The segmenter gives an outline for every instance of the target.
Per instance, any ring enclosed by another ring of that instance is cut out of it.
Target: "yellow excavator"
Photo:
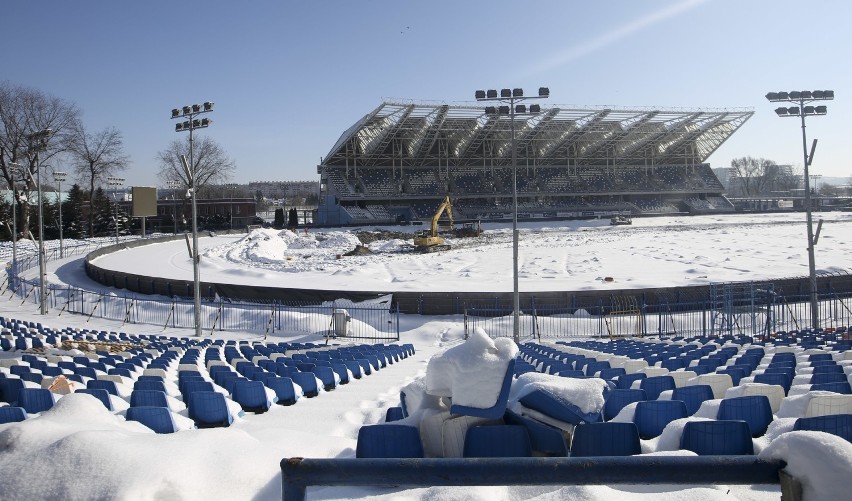
[[[442,215],[446,212],[447,215],[449,228],[453,228],[452,205],[449,196],[447,196],[439,206],[432,218],[430,230],[415,235],[413,243],[419,249],[428,252],[449,249],[449,245],[445,244],[444,240],[439,234],[439,222]]]

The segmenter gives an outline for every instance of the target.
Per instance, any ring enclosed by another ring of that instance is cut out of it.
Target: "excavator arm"
[[[439,206],[431,221],[431,230],[430,235],[433,237],[438,236],[438,229],[439,221],[444,212],[446,212],[448,217],[450,227],[453,227],[452,205],[449,196],[446,196],[443,202]]]

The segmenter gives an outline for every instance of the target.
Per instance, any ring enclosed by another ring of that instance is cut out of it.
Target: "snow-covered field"
[[[358,428],[382,421],[387,407],[398,405],[400,389],[424,377],[430,358],[462,343],[464,328],[460,317],[401,316],[401,341],[415,344],[416,355],[351,383],[289,407],[277,406],[265,414],[240,416],[229,429],[185,430],[172,435],[156,435],[80,395],[62,396],[55,408],[20,424],[0,425],[0,499],[99,499],[272,500],[281,498],[280,459],[287,457],[353,457]],[[794,276],[808,273],[803,214],[636,219],[631,227],[611,227],[604,221],[520,225],[521,289],[545,290],[672,285]],[[454,242],[453,250],[426,255],[398,252],[407,245],[402,241],[371,242],[372,256],[336,258],[356,244],[349,232],[282,233],[268,230],[245,236],[203,238],[202,280],[328,288],[414,290],[427,286],[434,290],[511,290],[511,235],[506,226],[491,225],[482,243]],[[638,486],[560,486],[387,489],[375,488],[309,488],[309,499],[535,500],[778,500],[778,486]],[[851,490],[852,444],[789,434],[762,448],[767,455],[792,460],[798,475],[808,479],[810,495],[834,496]],[[183,241],[119,252],[99,259],[98,265],[191,279],[192,271]],[[93,320],[52,311],[43,317],[32,304],[9,298],[0,297],[0,316],[37,321],[53,327],[67,326],[149,334],[192,335],[189,331]],[[852,214],[827,212],[817,251],[817,268],[826,271],[849,270],[852,262],[846,241]],[[89,286],[78,257],[51,263],[47,280]],[[215,338],[260,340],[260,336],[234,332],[216,333]],[[647,451],[667,451],[665,439],[644,445]],[[309,336],[268,339],[273,341],[319,341]],[[1,358],[20,358],[20,353],[0,353]]]
[[[609,226],[608,220],[524,223],[519,226],[519,289],[529,291],[644,288],[804,276],[808,273],[804,214],[728,215],[684,217],[636,218],[632,226]],[[448,238],[451,250],[420,255],[411,251],[411,239],[376,240],[367,244],[373,254],[362,256],[343,256],[360,243],[352,231],[319,230],[304,232],[257,230],[246,236],[219,236],[199,239],[204,253],[201,266],[202,280],[253,285],[277,284],[283,287],[308,287],[320,289],[388,291],[485,291],[504,292],[512,290],[512,253],[511,228],[506,224],[486,224],[484,236],[476,238]],[[105,269],[129,269],[153,276],[192,280],[192,269],[185,243],[178,241],[117,252],[97,259],[96,264]],[[831,212],[814,215],[825,220],[816,250],[817,273],[849,272],[852,268],[852,248],[844,243],[852,227],[852,213]],[[411,232],[414,228],[402,226],[382,229]]]

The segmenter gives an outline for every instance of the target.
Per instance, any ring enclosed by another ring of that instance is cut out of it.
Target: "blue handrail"
[[[751,456],[630,456],[626,457],[543,458],[434,458],[424,459],[286,458],[281,461],[284,501],[305,501],[307,486],[478,486],[501,485],[598,485],[621,484],[780,484],[779,471],[786,465],[782,462],[766,462]]]

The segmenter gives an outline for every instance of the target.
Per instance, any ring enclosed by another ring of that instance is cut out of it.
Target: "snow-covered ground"
[[[610,226],[607,220],[521,223],[519,239],[519,289],[526,291],[645,288],[804,276],[808,273],[804,214],[725,215],[684,217],[636,218],[631,226]],[[503,292],[512,291],[512,251],[511,230],[508,225],[486,224],[484,236],[476,238],[447,238],[452,249],[423,255],[412,251],[411,239],[385,239],[367,243],[373,254],[360,256],[343,256],[360,243],[351,231],[319,230],[304,232],[257,230],[246,236],[218,236],[199,239],[204,253],[200,271],[204,281],[288,287],[309,287],[319,289],[385,291],[484,291]],[[176,241],[107,254],[94,261],[101,268],[126,270],[130,265],[135,273],[192,280],[192,267],[184,242]],[[852,227],[852,213],[833,212],[814,215],[825,220],[816,250],[817,272],[849,272],[852,268],[852,248],[844,243]],[[412,232],[412,227],[402,226],[382,229]]]
[[[0,425],[0,499],[99,499],[272,500],[281,498],[280,459],[287,457],[353,457],[358,428],[382,421],[387,407],[398,405],[400,389],[424,377],[431,357],[462,343],[464,328],[460,316],[425,317],[402,315],[400,341],[416,345],[416,355],[335,390],[260,415],[246,414],[227,429],[186,430],[170,435],[156,435],[80,395],[62,396],[55,408],[20,424]],[[610,287],[601,277],[611,276],[618,288],[685,284],[794,276],[808,273],[803,214],[636,219],[632,227],[610,227],[603,221],[521,225],[521,288],[529,290],[577,289]],[[373,256],[336,258],[357,243],[345,232],[312,232],[307,235],[266,231],[243,237],[202,238],[206,251],[202,269],[203,280],[295,284],[290,286],[325,288],[415,290],[431,283],[434,290],[511,290],[511,235],[506,226],[492,225],[483,244],[456,243],[452,251],[426,255],[399,252],[402,242],[372,242]],[[778,486],[639,486],[558,486],[389,489],[373,488],[310,488],[309,499],[400,499],[433,501],[454,499],[619,500],[778,500]],[[764,448],[771,457],[795,458],[794,469],[810,482],[811,494],[834,495],[852,490],[849,472],[852,444],[787,434]],[[98,265],[191,279],[192,271],[183,241],[124,251],[99,259]],[[0,316],[37,321],[56,328],[67,326],[137,333],[191,336],[191,331],[96,320],[51,311],[43,317],[31,303],[23,304],[7,294],[0,298]],[[849,270],[851,262],[846,241],[852,214],[827,212],[816,256],[819,270]],[[50,263],[48,280],[101,288],[85,279],[79,257]],[[216,333],[215,338],[260,340],[260,336],[236,332]],[[314,336],[272,338],[268,341],[318,341]],[[820,460],[828,450],[832,466]],[[0,353],[0,357],[20,357],[20,353]]]

